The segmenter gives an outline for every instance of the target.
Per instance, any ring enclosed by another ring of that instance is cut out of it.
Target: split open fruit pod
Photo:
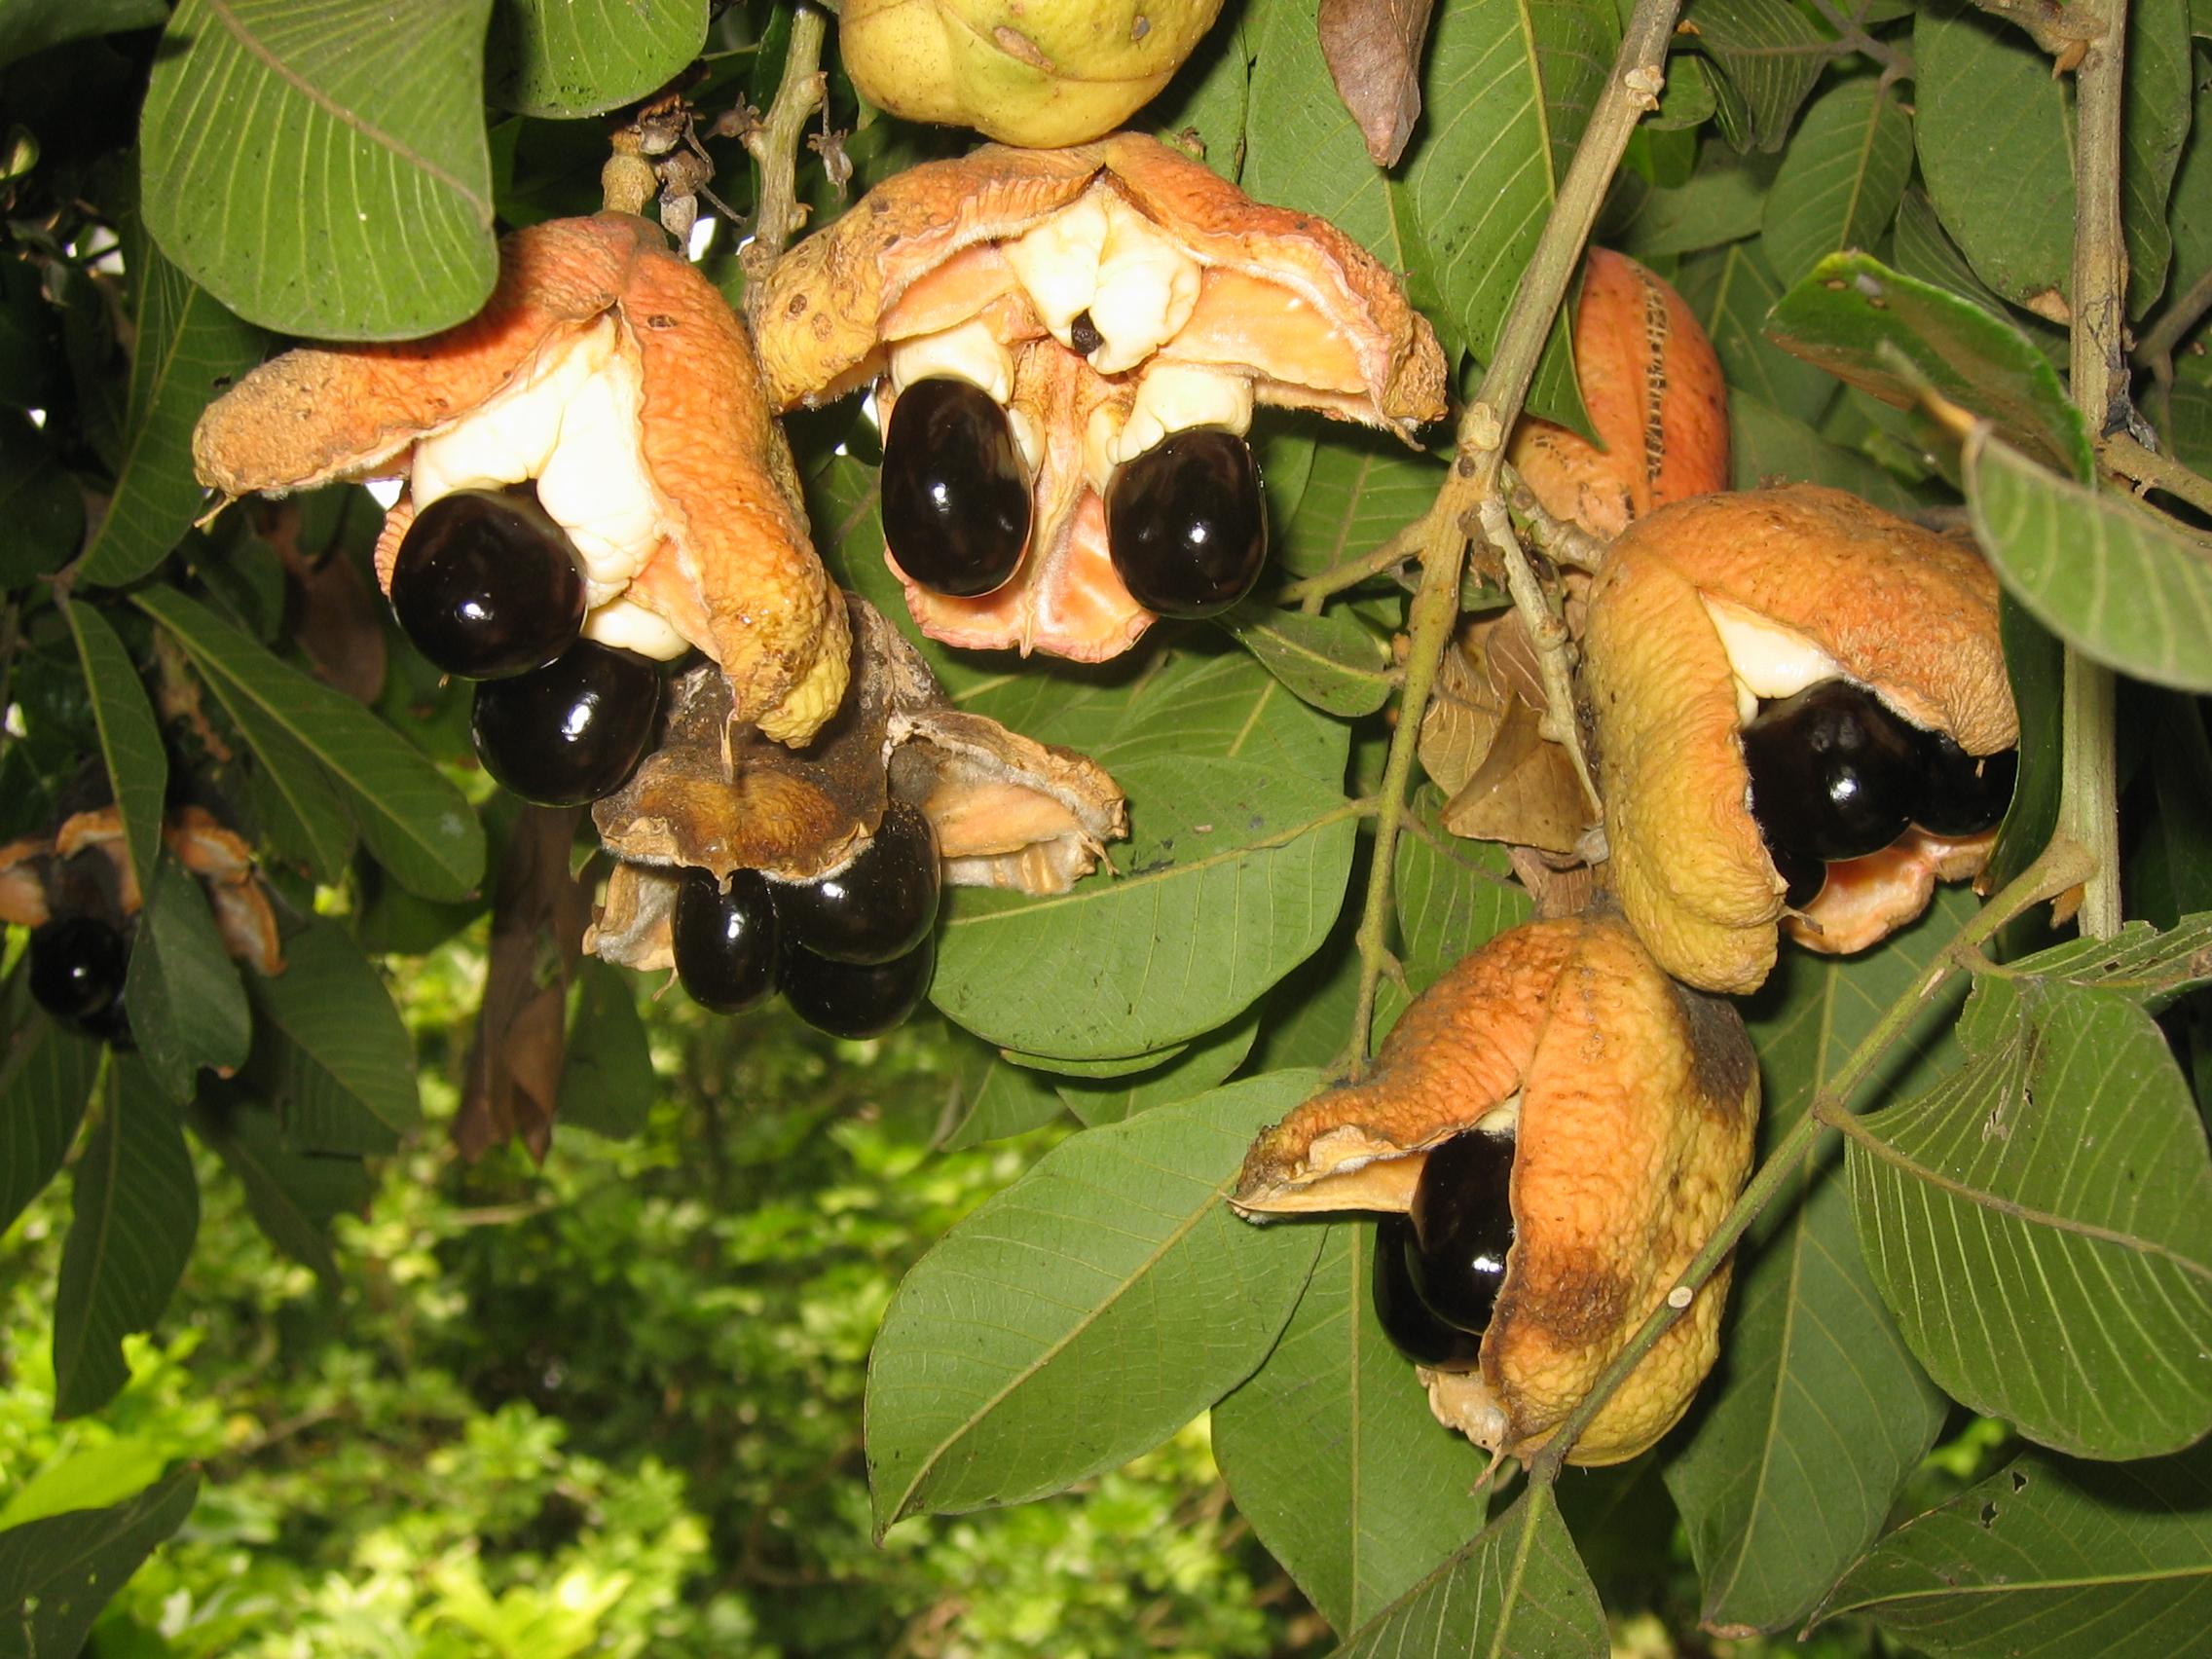
[[[1110,131],[1162,90],[1213,21],[1222,0],[846,0],[839,17],[839,57],[861,95],[892,113],[911,120],[972,127],[1004,143],[1054,147],[1090,140]]]
[[[559,609],[534,602],[572,557],[583,579],[582,639],[663,660],[696,646],[717,663],[731,686],[733,718],[787,743],[803,742],[831,715],[843,694],[848,657],[844,614],[811,547],[795,474],[765,402],[745,329],[715,288],[643,218],[604,213],[533,225],[502,240],[498,287],[471,320],[418,342],[298,349],[253,371],[203,413],[192,442],[200,481],[229,497],[284,493],[341,479],[406,478],[408,487],[388,513],[377,552],[377,574],[389,594],[416,519],[451,498],[497,512],[499,491],[531,483],[535,497],[520,505],[555,526],[545,559],[509,611]],[[514,567],[504,551],[488,561],[495,574]]]
[[[1573,346],[1578,385],[1598,444],[1550,422],[1525,417],[1516,426],[1507,455],[1547,511],[1607,540],[1655,506],[1729,488],[1730,460],[1726,390],[1718,356],[1691,310],[1672,286],[1632,258],[1595,246],[1588,252],[1574,321]]]
[[[853,694],[806,749],[794,752],[728,727],[728,690],[711,671],[693,670],[676,682],[663,743],[622,790],[596,804],[593,819],[616,863],[585,947],[611,962],[645,970],[674,966],[673,919],[686,873],[701,869],[717,879],[755,870],[774,885],[817,884],[844,873],[868,853],[895,799],[918,808],[934,833],[944,884],[1060,893],[1096,866],[1106,841],[1126,835],[1126,806],[1121,792],[1103,768],[1072,750],[1038,743],[949,704],[917,652],[863,600],[844,595],[851,608]]]
[[[898,174],[778,262],[751,306],[763,370],[778,407],[819,403],[872,385],[885,432],[884,519],[890,560],[924,633],[957,646],[1022,648],[1096,662],[1125,651],[1159,614],[1212,615],[1250,589],[1265,557],[1266,514],[1245,435],[1256,404],[1307,409],[1382,427],[1404,438],[1445,411],[1443,359],[1433,334],[1382,265],[1324,221],[1255,203],[1205,166],[1144,135],[1124,133],[1073,149],[1018,150],[995,146]]]
[[[1366,1080],[1320,1093],[1255,1139],[1230,1201],[1248,1216],[1364,1210],[1383,1212],[1386,1243],[1411,1216],[1417,1235],[1411,1266],[1424,1315],[1447,1332],[1418,1370],[1437,1419],[1492,1451],[1523,1457],[1544,1445],[1668,1291],[1737,1196],[1749,1167],[1759,1096],[1756,1062],[1734,1008],[1669,980],[1616,912],[1596,908],[1573,917],[1527,923],[1499,935],[1438,980],[1399,1019]],[[1681,1417],[1715,1357],[1728,1277],[1723,1266],[1605,1403],[1567,1456],[1577,1464],[1616,1463],[1643,1452]]]
[[[1924,910],[1937,879],[1965,879],[1983,867],[2009,796],[2018,728],[1999,634],[1997,582],[1978,553],[1831,489],[1800,486],[1705,497],[1664,507],[1634,523],[1617,540],[1589,596],[1582,695],[1595,747],[1613,881],[1625,914],[1669,974],[1705,989],[1747,994],[1762,982],[1776,959],[1778,922],[1811,948],[1844,953],[1867,946]]]

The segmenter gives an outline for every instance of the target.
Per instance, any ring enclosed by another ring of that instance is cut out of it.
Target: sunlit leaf
[[[141,193],[147,225],[170,259],[239,315],[280,332],[345,340],[408,339],[462,320],[482,306],[497,276],[491,183],[481,97],[489,0],[331,0],[307,8],[291,0],[180,0],[155,62],[140,123]]]
[[[1443,479],[1442,464],[1374,435],[1332,432],[1313,446],[1308,475],[1274,560],[1277,569],[1289,575],[1310,575],[1374,551],[1425,512]]]
[[[2002,1024],[1982,1025],[1983,1018],[2009,1018],[2015,1011],[2010,998],[1991,995],[2009,988],[2013,976],[2108,991],[2128,997],[2155,1014],[2182,993],[2212,981],[2212,915],[2199,913],[2183,917],[2177,927],[2160,931],[2145,920],[2130,921],[2110,938],[2074,940],[2008,964],[2008,978],[1988,980],[1969,1010],[1961,1028],[1962,1040],[1977,1048],[1990,1047],[2007,1035]]]
[[[192,1095],[198,1072],[203,1067],[234,1068],[246,1059],[252,1023],[239,971],[226,952],[206,897],[197,880],[172,858],[164,858],[156,867],[137,925],[124,994],[131,1033],[152,1075],[171,1100],[183,1101]]]
[[[2198,692],[2212,691],[2212,554],[2145,509],[2109,498],[2055,475],[2005,444],[1977,432],[1967,444],[1962,461],[1975,536],[2005,584],[2046,627],[2068,644],[2138,679]]]
[[[497,0],[485,48],[487,93],[499,107],[543,119],[565,119],[598,114],[643,98],[675,76],[700,52],[706,38],[708,0]]]
[[[2009,1031],[1933,1088],[1864,1119],[1848,1145],[1850,1187],[1860,1239],[1871,1270],[1921,1363],[1955,1397],[2059,1450],[2099,1457],[2139,1457],[2181,1449],[2212,1429],[2212,1359],[2202,1339],[2212,1324],[2212,1158],[2189,1088],[2152,1016],[2119,994],[2059,983],[2022,981]]]
[[[1276,1073],[1079,1135],[1049,1154],[1026,1175],[955,1227],[906,1276],[889,1309],[871,1356],[866,1404],[867,1456],[877,1530],[914,1513],[959,1511],[1037,1497],[1114,1465],[1158,1443],[1253,1371],[1274,1342],[1309,1273],[1320,1239],[1318,1230],[1249,1225],[1222,1202],[1253,1134],[1311,1091],[1313,1073]]]
[[[374,1155],[388,1152],[422,1121],[413,1045],[383,981],[342,926],[318,920],[286,941],[288,964],[284,974],[252,979],[253,1002],[267,1030],[256,1046],[257,1066],[267,1056],[290,1143],[302,1151]]]
[[[93,605],[65,602],[61,608],[75,640],[99,730],[102,755],[123,827],[131,867],[142,890],[151,887],[159,848],[168,767],[161,733],[134,663],[114,628]]]
[[[0,11],[0,65],[65,41],[125,30],[161,25],[166,18],[165,0],[14,0]]]
[[[190,1254],[199,1220],[198,1186],[174,1107],[163,1097],[142,1062],[124,1054],[115,1059],[103,1110],[75,1167],[72,1219],[63,1246],[55,1304],[54,1354],[56,1419],[80,1416],[103,1406],[129,1380],[121,1345],[127,1335],[151,1329],[166,1305]]]
[[[197,1471],[183,1469],[126,1502],[103,1508],[76,1510],[33,1521],[0,1533],[0,1627],[14,1642],[6,1651],[26,1656],[78,1654],[101,1610],[158,1545],[180,1528],[193,1510],[200,1490]]]
[[[1791,138],[1781,169],[1764,201],[1762,245],[1774,270],[1786,283],[1805,275],[1824,255],[1841,250],[1873,248],[1890,227],[1912,166],[1912,122],[1899,92],[1870,75],[1838,84],[1813,103]]]
[[[0,1060],[0,1235],[4,1234],[60,1168],[75,1138],[101,1061],[100,1046],[39,1012],[28,1012],[9,1036],[5,1058]]]
[[[1375,1314],[1370,1289],[1375,1231],[1373,1223],[1346,1219],[1331,1225],[1298,1308],[1264,1366],[1213,1410],[1213,1448],[1240,1513],[1334,1628],[1349,1632],[1380,1612],[1483,1527],[1485,1503],[1473,1493],[1488,1455],[1436,1423],[1411,1363],[1390,1345]]]

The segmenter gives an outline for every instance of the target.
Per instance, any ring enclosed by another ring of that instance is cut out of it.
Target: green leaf
[[[142,891],[154,884],[168,769],[161,731],[134,663],[114,628],[93,605],[64,601],[59,605],[75,641],[98,726],[102,756],[123,826],[131,867]]]
[[[1506,849],[1495,843],[1456,837],[1441,826],[1442,795],[1433,786],[1424,786],[1417,795],[1414,814],[1397,842],[1393,890],[1397,911],[1399,960],[1410,987],[1419,994],[1452,966],[1501,932],[1530,917],[1533,907],[1528,892],[1515,881]]]
[[[134,581],[160,566],[183,537],[203,509],[203,493],[194,471],[191,433],[203,410],[217,392],[260,360],[264,345],[260,332],[231,313],[139,235],[130,244],[138,259],[138,326],[133,346],[124,450],[107,512],[95,530],[76,573],[87,583],[115,586]]]
[[[2122,198],[2123,231],[2128,252],[2128,313],[2136,316],[2147,311],[2166,287],[2172,245],[2166,212],[2185,142],[2191,130],[2194,84],[2188,0],[2138,0],[2128,9],[2123,123]]]
[[[1339,1220],[1327,1228],[1317,1262],[1294,1313],[1264,1366],[1213,1410],[1213,1449],[1239,1512],[1335,1630],[1349,1631],[1381,1612],[1483,1526],[1486,1502],[1474,1493],[1488,1456],[1462,1436],[1439,1431],[1414,1369],[1382,1334],[1370,1294],[1375,1228],[1371,1221]]]
[[[1899,1489],[1942,1424],[1944,1403],[1914,1363],[1859,1255],[1835,1147],[1816,1150],[1739,1248],[1719,1369],[1698,1408],[1693,1432],[1666,1468],[1666,1481],[1683,1519],[1704,1592],[1698,1618],[1707,1625],[1774,1630],[1797,1622],[1874,1536]],[[1871,952],[1839,960],[1787,948],[1773,977],[1746,1013],[1766,1086],[1761,1142],[1769,1149],[1801,1119],[1815,1095],[1974,908],[1971,894],[1947,888],[1925,920]],[[1899,1082],[1933,1076],[1945,1052],[1956,998],[1934,1001],[1911,1029]]]
[[[125,1503],[99,1509],[73,1511],[31,1522],[0,1533],[0,1652],[35,1659],[39,1655],[74,1655],[82,1648],[99,1612],[160,1543],[180,1528],[192,1512],[199,1491],[197,1472],[183,1469]]]
[[[75,554],[83,535],[85,520],[84,495],[74,477],[55,460],[41,431],[18,409],[0,407],[0,510],[10,531],[0,546],[0,590],[19,587],[56,571]]]
[[[109,1439],[63,1437],[55,1453],[9,1491],[6,1503],[0,1506],[0,1532],[28,1522],[77,1510],[100,1507],[132,1496],[153,1483],[176,1454],[169,1434],[122,1434]],[[0,1623],[0,1641],[5,1641],[5,1625]]]
[[[390,1152],[422,1121],[413,1044],[384,982],[341,925],[317,919],[286,942],[287,966],[283,973],[252,981],[253,998],[267,1041],[256,1044],[256,1057],[274,1072],[289,1141],[301,1151],[375,1155]]]
[[[1319,614],[1277,608],[1263,602],[1247,602],[1221,615],[1219,624],[1299,698],[1333,715],[1351,717],[1372,713],[1387,701],[1394,684],[1385,645],[1343,610]]]
[[[1169,1059],[1117,1079],[1093,1081],[1060,1080],[1053,1085],[1059,1100],[1087,1126],[1120,1122],[1156,1107],[1190,1099],[1217,1086],[1242,1063],[1253,1044],[1260,1022],[1255,1009],[1234,1022],[1192,1042]]]
[[[330,777],[308,751],[236,683],[210,675],[204,682],[255,756],[248,785],[270,839],[279,853],[302,864],[319,884],[334,885],[346,874],[357,838],[354,823]]]
[[[1002,1056],[1011,1063],[1027,1069],[1082,1079],[1112,1081],[1171,1062],[1186,1051],[1188,1044],[1175,1044],[1162,1049],[1127,1055],[1094,1059],[1067,1059],[1047,1055],[1030,1054],[1012,1049],[1001,1050]]]
[[[1869,1617],[1895,1638],[1930,1654],[2013,1659],[2065,1659],[2087,1654],[2181,1654],[2197,1649],[2212,1616],[2212,1451],[2200,1447],[2184,1456],[2120,1466],[2087,1465],[2033,1452],[1886,1537],[1849,1571],[1820,1611],[1823,1619],[1855,1613]]]
[[[1600,1602],[1546,1485],[1529,1491],[1427,1577],[1373,1619],[1351,1632],[1330,1659],[1441,1659],[1479,1655],[1483,1659],[1566,1659],[1576,1654],[1602,1659],[1612,1650]]]
[[[112,32],[161,25],[167,17],[163,0],[13,0],[0,11],[0,66],[62,42]]]
[[[2212,1429],[2212,1361],[2202,1338],[2212,1323],[2212,1161],[2189,1088],[2151,1015],[2120,995],[2033,979],[2017,985],[2017,1011],[2006,1037],[1926,1092],[1862,1120],[1846,1144],[1853,1208],[1865,1259],[1916,1354],[1940,1385],[1973,1409],[2009,1419],[2021,1433],[2057,1449],[2094,1457],[2139,1457],[2181,1449]]]
[[[1748,394],[1801,423],[1817,422],[1836,397],[1836,380],[1820,367],[1776,346],[1764,333],[1770,312],[1784,292],[1757,241],[1749,240],[1684,260],[1676,277],[1676,285],[1710,337],[1719,358],[1730,392]]]
[[[1286,575],[1311,575],[1373,551],[1426,511],[1445,476],[1442,464],[1373,434],[1333,432],[1312,447],[1311,464],[1274,562]]]
[[[0,1061],[0,1235],[5,1234],[61,1167],[78,1130],[100,1065],[101,1046],[33,1010],[10,1034],[5,1059]]]
[[[909,1514],[962,1511],[1043,1496],[1152,1448],[1253,1372],[1277,1338],[1311,1269],[1320,1233],[1298,1226],[1260,1228],[1237,1219],[1224,1201],[1252,1135],[1312,1091],[1315,1073],[1275,1073],[1073,1137],[958,1225],[905,1276],[887,1313],[870,1359],[866,1402],[866,1453],[878,1533]]]
[[[1896,90],[1872,76],[1862,76],[1833,87],[1808,108],[1764,203],[1761,241],[1772,267],[1786,283],[1806,275],[1825,255],[1844,249],[1872,249],[1889,229],[1913,166],[1912,121]]]
[[[1743,491],[1780,482],[1810,482],[1846,490],[1879,506],[1900,514],[1914,512],[1920,504],[1897,477],[1860,451],[1831,443],[1804,422],[1774,409],[1750,393],[1731,390],[1728,397],[1731,433],[1731,468],[1734,487]]]
[[[471,893],[484,871],[483,829],[462,795],[423,754],[352,700],[282,662],[246,635],[174,589],[154,586],[132,594],[134,602],[170,632],[228,706],[245,707],[279,730],[323,768],[348,796],[369,849],[402,886],[427,899],[458,900]]]
[[[238,970],[227,953],[201,884],[171,857],[159,862],[139,919],[124,991],[131,1032],[150,1073],[170,1099],[181,1102],[192,1096],[200,1068],[231,1069],[244,1062],[251,1041],[251,1017]]]
[[[147,226],[170,259],[239,315],[279,332],[344,341],[418,337],[469,317],[491,293],[497,271],[490,168],[481,101],[489,0],[333,0],[306,9],[290,0],[180,0],[155,60],[140,123],[141,195]]]
[[[233,1093],[218,1104],[203,1099],[193,1121],[197,1133],[240,1183],[250,1214],[268,1239],[285,1254],[311,1269],[328,1291],[340,1289],[341,1272],[329,1239],[331,1221],[337,1214],[365,1212],[375,1189],[359,1158],[303,1153],[287,1144],[274,1109]]]
[[[2052,366],[2023,334],[1982,309],[1944,290],[1899,275],[1864,254],[1837,254],[1824,260],[1777,303],[1766,332],[1780,346],[1898,407],[1915,406],[1923,380],[1944,396],[1993,420],[2009,439],[2083,479],[2092,475],[2093,460],[2085,430]],[[1899,353],[1910,372],[1901,371],[1891,352]]]
[[[75,1170],[72,1222],[64,1241],[55,1303],[54,1355],[56,1419],[79,1416],[103,1406],[129,1380],[121,1346],[126,1335],[150,1330],[166,1305],[189,1257],[199,1219],[199,1190],[175,1110],[162,1095],[142,1061],[119,1054],[113,1062],[105,1114],[95,1125]]]
[[[653,1072],[647,1036],[636,1003],[634,976],[589,955],[578,964],[555,1115],[556,1124],[583,1128],[610,1138],[629,1138],[644,1130],[660,1088]]]
[[[1697,0],[1689,18],[1695,29],[1693,44],[1716,65],[1715,87],[1721,129],[1738,149],[1777,150],[1786,138],[1799,107],[1837,50],[1818,30],[1805,12],[1784,0]]]
[[[951,1091],[935,1140],[942,1151],[955,1151],[995,1139],[1025,1133],[1059,1119],[1064,1107],[1050,1079],[1011,1062],[996,1049],[948,1024],[945,1038],[951,1049]]]
[[[1154,135],[1169,143],[1195,135],[1200,160],[1234,184],[1239,180],[1244,155],[1253,53],[1246,42],[1243,18],[1237,15],[1214,30],[1160,95],[1144,107],[1145,124]]]
[[[1074,1059],[1110,1058],[1165,1047],[1226,1023],[1318,946],[1341,907],[1356,828],[1337,784],[1249,760],[1167,756],[1118,762],[1099,756],[1131,800],[1132,838],[1115,851],[1123,873],[1101,870],[1059,897],[960,890],[949,906],[931,998],[965,1027],[1007,1048]]]
[[[485,48],[488,95],[498,107],[546,120],[597,115],[645,97],[681,72],[705,46],[708,0],[497,0]]]
[[[2019,771],[2012,798],[1982,879],[1994,893],[2012,881],[2038,858],[2057,825],[2062,776],[2065,648],[2010,592],[2001,592],[1999,621],[2007,668],[2020,725]]]
[[[2046,983],[2061,983],[2118,993],[2156,1014],[2182,993],[2212,982],[2212,914],[2192,914],[2170,930],[2160,931],[2145,921],[2130,921],[2109,939],[2079,939],[2009,963],[2006,976],[2024,976]],[[1962,1041],[1984,1049],[2003,1039],[2002,1026],[1979,1026],[1979,1004],[1992,1003],[1991,1013],[2010,1014],[2010,1009],[1994,1007],[1998,999],[1977,994],[1961,1030]],[[1985,988],[2006,985],[2007,980],[1985,982]]]
[[[2148,509],[2113,499],[2048,472],[2012,449],[1977,430],[1968,441],[1963,456],[1966,491],[1976,538],[2008,589],[2052,633],[2083,651],[2140,680],[2199,692],[2212,691],[2212,555]]]
[[[1976,305],[2019,330],[2060,371],[2066,363],[2067,342],[2065,333],[2044,319],[2010,308],[1983,282],[1945,233],[1924,192],[1908,188],[1899,204],[1893,237],[1893,262],[1899,274],[1942,288]]]
[[[1777,164],[1773,157],[1744,156],[1720,140],[1710,138],[1701,146],[1694,174],[1683,185],[1647,191],[1618,241],[1619,250],[1642,261],[1719,247],[1757,235]],[[1675,67],[1696,60],[1677,57]]]

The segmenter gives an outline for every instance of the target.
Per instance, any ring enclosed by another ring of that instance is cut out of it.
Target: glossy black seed
[[[726,894],[710,872],[690,868],[682,879],[673,921],[673,945],[677,972],[686,993],[699,1005],[718,1013],[737,1013],[765,1001],[777,988],[779,961],[779,927],[767,881],[753,869],[733,872]]]
[[[1408,1261],[1416,1291],[1434,1315],[1456,1328],[1479,1334],[1488,1327],[1505,1272],[1507,1253],[1514,1236],[1509,1186],[1515,1144],[1513,1137],[1470,1129],[1428,1151],[1409,1213],[1418,1247]]]
[[[1069,323],[1069,339],[1072,349],[1080,355],[1088,357],[1102,342],[1102,337],[1087,309],[1077,314]]]
[[[115,999],[104,1008],[77,1022],[80,1029],[87,1035],[120,1050],[135,1049],[128,1013],[126,995],[120,991]]]
[[[121,999],[129,963],[129,943],[120,932],[96,916],[77,915],[50,921],[33,931],[28,947],[30,991],[39,1006],[57,1018],[79,1022],[91,1021]]]
[[[841,874],[813,883],[773,887],[778,911],[794,943],[830,960],[866,965],[887,962],[915,948],[934,927],[940,895],[940,865],[936,834],[925,814],[909,803],[892,800],[869,846]]]
[[[1371,1290],[1379,1320],[1393,1345],[1410,1359],[1440,1371],[1470,1372],[1479,1368],[1480,1336],[1444,1323],[1423,1305],[1415,1287],[1410,1265],[1419,1245],[1409,1219],[1387,1213],[1380,1218],[1374,1242],[1375,1256]]]
[[[1926,776],[1923,793],[1912,821],[1937,835],[1970,836],[1999,824],[2011,800],[2017,774],[2017,750],[2009,750],[1987,756],[1972,756],[1944,733],[1923,732],[1922,751]]]
[[[887,429],[881,482],[882,516],[889,549],[907,577],[934,591],[957,597],[978,597],[1004,585],[1019,569],[1032,527],[1030,487],[1005,412],[983,389],[957,378],[929,378],[908,386],[897,398]]]
[[[549,806],[586,804],[617,790],[641,761],[654,734],[663,691],[658,665],[639,655],[581,640],[555,661],[529,673],[478,685],[474,696],[472,730],[478,755],[493,778],[523,799]]]
[[[576,554],[567,536],[530,494],[470,489],[443,497],[422,509],[399,545],[390,583],[391,604],[402,629],[428,660],[446,673],[478,680],[505,677],[540,667],[558,656],[577,640],[586,610],[585,584]]]
[[[1868,689],[1841,679],[1812,684],[1791,697],[1765,705],[1741,734],[1751,784],[1751,810],[1770,848],[1780,844],[1829,863],[1859,857],[1886,848],[1905,830],[1920,799],[1922,774],[1917,731],[1883,706]]]
[[[1790,908],[1802,910],[1811,904],[1825,887],[1827,867],[1823,861],[1785,846],[1778,846],[1769,842],[1767,848],[1770,858],[1788,884],[1785,901]]]
[[[787,940],[782,957],[781,984],[792,1010],[809,1024],[831,1035],[849,1038],[874,1037],[901,1025],[924,1000],[934,970],[935,939],[926,937],[915,949],[889,962],[870,966],[831,962]]]
[[[1105,499],[1109,551],[1117,573],[1137,603],[1165,616],[1199,617],[1217,614],[1246,596],[1256,581],[1266,557],[1268,533],[1259,473],[1248,444],[1239,435],[1221,428],[1203,427],[1175,432],[1118,469],[1109,484]]]

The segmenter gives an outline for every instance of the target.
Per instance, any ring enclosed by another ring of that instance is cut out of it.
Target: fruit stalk
[[[819,65],[827,25],[822,12],[804,4],[793,11],[788,50],[779,86],[765,118],[747,131],[742,142],[759,169],[760,180],[752,234],[740,256],[750,295],[806,217],[806,208],[796,198],[796,153],[806,125],[825,100],[826,79]]]
[[[1523,405],[1555,315],[1583,255],[1591,226],[1639,119],[1656,104],[1664,80],[1664,59],[1679,7],[1678,0],[1638,0],[1613,66],[1595,106],[1533,254],[1525,269],[1476,396],[1459,418],[1452,470],[1418,531],[1422,575],[1408,616],[1411,639],[1403,697],[1381,786],[1373,863],[1357,940],[1362,969],[1351,1028],[1338,1070],[1356,1076],[1365,1066],[1378,984],[1385,966],[1395,842],[1402,824],[1422,717],[1457,617],[1457,596],[1466,550],[1484,503],[1496,496],[1507,436]],[[1525,618],[1536,630],[1551,620],[1547,607]]]

